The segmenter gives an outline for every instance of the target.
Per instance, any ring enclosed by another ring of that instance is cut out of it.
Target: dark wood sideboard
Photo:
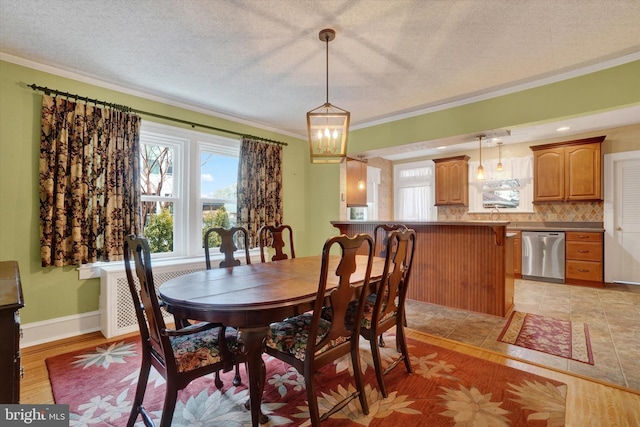
[[[24,306],[22,290],[18,265],[17,261],[0,261],[0,343],[0,379],[0,403],[7,404],[18,404],[20,399],[20,381],[22,374],[20,347],[20,338],[21,334],[20,325],[19,310]]]

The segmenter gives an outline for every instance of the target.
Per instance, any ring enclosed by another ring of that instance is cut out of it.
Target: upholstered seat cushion
[[[207,330],[188,335],[174,336],[169,337],[176,361],[178,372],[185,372],[216,363],[220,361],[221,357],[219,343],[219,333],[220,327]],[[238,342],[238,334],[236,329],[227,327],[225,330],[225,342],[231,354],[239,354],[240,350],[240,346]]]
[[[300,315],[288,318],[280,322],[271,323],[271,335],[267,340],[267,346],[275,349],[283,353],[289,354],[304,362],[310,326],[312,319],[312,313],[308,312]],[[324,319],[320,319],[316,343],[320,342],[327,334],[331,326],[331,322]],[[349,338],[342,337],[337,340],[333,340],[322,348],[317,351],[316,354],[322,353],[328,349],[336,346],[341,343],[346,342]]]
[[[364,329],[370,329],[372,324],[372,317],[377,294],[373,293],[368,295],[365,301],[365,305],[363,311],[363,316],[361,326]],[[357,301],[353,301],[348,307],[345,324],[349,328],[354,324],[353,320],[356,314],[357,306]],[[330,321],[332,317],[332,311],[330,307],[324,307],[322,314],[322,318],[326,320]],[[385,320],[395,315],[395,312],[391,312],[386,315],[380,320]],[[386,304],[383,302],[382,310],[386,309]]]

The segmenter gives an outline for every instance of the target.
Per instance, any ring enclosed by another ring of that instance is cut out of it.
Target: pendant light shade
[[[335,37],[335,31],[332,29],[325,29],[319,32],[319,39],[326,43],[326,102],[322,105],[312,110],[307,113],[307,123],[310,157],[311,163],[339,163],[346,157],[348,133],[350,120],[350,113],[329,103],[328,55],[328,45]]]
[[[498,163],[496,169],[498,171],[503,171],[503,166],[501,160],[501,147],[503,143],[501,142],[497,142],[498,148],[498,152],[499,156]]]
[[[360,174],[358,182],[358,189],[361,190],[365,190],[366,188],[366,183],[363,172],[363,168],[365,164],[365,163],[362,156],[359,156],[360,162]]]
[[[484,168],[482,164],[482,139],[485,135],[480,135],[478,136],[479,144],[479,165],[477,169],[477,174],[476,178],[479,182],[485,179]]]

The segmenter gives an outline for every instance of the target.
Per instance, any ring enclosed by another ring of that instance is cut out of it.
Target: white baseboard
[[[100,330],[100,310],[91,312],[74,315],[25,324],[21,324],[22,334],[20,345],[22,348],[71,337]]]

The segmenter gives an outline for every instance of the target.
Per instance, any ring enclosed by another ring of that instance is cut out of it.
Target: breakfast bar
[[[403,224],[417,232],[417,243],[407,298],[420,301],[461,309],[504,317],[508,315],[513,308],[514,286],[513,253],[513,237],[507,230],[508,221],[429,222],[373,221],[331,221],[332,225],[347,234],[366,233],[373,236],[375,227],[380,224]],[[381,243],[377,242],[376,252],[381,250]]]

